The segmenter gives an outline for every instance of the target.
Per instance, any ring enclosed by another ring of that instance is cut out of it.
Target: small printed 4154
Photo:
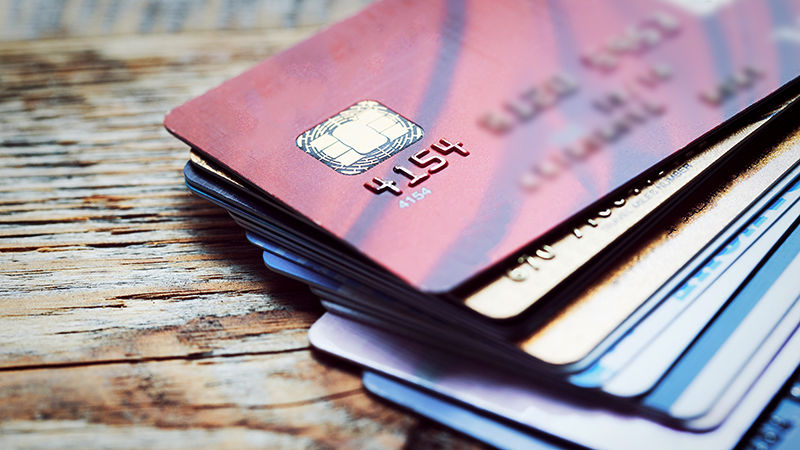
[[[437,142],[407,158],[415,166],[426,170],[416,173],[410,169],[399,165],[393,166],[393,172],[408,179],[407,187],[414,187],[428,179],[434,174],[444,170],[448,165],[448,161],[443,157],[454,153],[464,157],[468,156],[470,152],[463,148],[463,143],[459,142],[454,144],[445,139],[439,139]],[[374,177],[370,182],[364,183],[364,187],[378,196],[385,191],[397,196],[401,196],[403,192],[398,186],[396,181]],[[405,197],[405,205],[401,200],[400,208],[407,207],[431,193],[430,189],[424,188]],[[432,149],[437,153],[431,153]]]
[[[410,194],[403,199],[399,200],[399,206],[402,210],[402,208],[407,208],[411,206],[419,201],[423,200],[426,196],[432,193],[432,191],[424,186],[421,190],[415,191]]]

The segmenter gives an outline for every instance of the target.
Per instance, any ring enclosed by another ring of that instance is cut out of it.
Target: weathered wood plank
[[[181,171],[188,149],[162,129],[164,112],[314,31],[314,27],[300,29],[230,34],[200,33],[165,36],[82,38],[0,44],[0,378],[0,447],[243,447],[461,447],[475,444],[373,399],[362,390],[356,371],[315,356],[308,348],[307,329],[323,310],[303,285],[265,271],[258,252],[223,211],[191,195],[184,186]]]
[[[272,434],[267,441],[271,445],[307,446],[321,444],[328,446],[359,446],[379,444],[395,448],[403,444],[406,430],[413,420],[372,401],[363,392],[357,377],[319,363],[304,351],[264,355],[158,361],[134,364],[126,363],[94,365],[59,369],[57,378],[50,370],[5,371],[0,379],[0,420],[8,424],[0,429],[11,444],[18,439],[13,431],[21,422],[39,432],[33,424],[38,421],[75,422],[106,425],[98,431],[114,435],[121,426],[134,424],[136,428],[167,429],[215,429],[262,430]],[[172,439],[169,446],[185,446],[193,444]],[[173,439],[186,439],[190,434],[179,433]]]
[[[369,0],[52,0],[48,1],[0,0],[0,40],[7,40],[134,33],[138,34],[194,31],[223,29],[236,30],[287,28],[305,25],[320,25],[346,17],[361,8]]]
[[[4,270],[0,278],[0,367],[33,366],[97,360],[141,359],[186,354],[233,354],[306,348],[305,330],[321,312],[315,299],[301,286],[265,271],[257,251],[243,239],[243,234],[221,210],[189,194],[182,183],[181,169],[187,155],[185,147],[162,130],[161,121],[165,111],[311,31],[275,33],[273,40],[246,36],[228,40],[230,47],[218,50],[218,57],[206,60],[208,44],[219,39],[211,36],[176,39],[174,48],[166,52],[157,37],[143,38],[137,46],[119,45],[128,38],[110,39],[98,46],[87,40],[35,42],[0,47],[3,63],[1,96],[11,95],[12,101],[2,101],[0,172],[0,239]],[[200,339],[187,339],[197,329],[218,330]],[[37,346],[27,345],[31,336],[36,338]],[[158,340],[149,336],[157,329]],[[177,53],[183,61],[171,59]]]

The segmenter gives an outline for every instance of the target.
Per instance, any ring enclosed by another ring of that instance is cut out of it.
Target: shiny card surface
[[[686,147],[713,128],[800,74],[800,2],[748,0],[725,2],[703,12],[675,1],[546,2],[542,1],[382,1],[172,111],[164,121],[169,130],[237,176],[344,241],[413,286],[427,292],[446,292],[514,253],[597,200],[625,187],[632,178]]]

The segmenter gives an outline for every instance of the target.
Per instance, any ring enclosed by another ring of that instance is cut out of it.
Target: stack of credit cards
[[[165,126],[193,149],[184,172],[190,190],[227,210],[263,253],[266,267],[309,284],[328,311],[310,330],[314,347],[364,366],[364,385],[373,393],[498,447],[556,446],[567,443],[608,448],[726,448],[748,439],[763,446],[799,445],[793,417],[762,417],[800,364],[800,6],[800,1],[729,0],[569,1],[384,1],[277,55],[168,113]],[[769,440],[746,434],[751,429],[772,429]]]

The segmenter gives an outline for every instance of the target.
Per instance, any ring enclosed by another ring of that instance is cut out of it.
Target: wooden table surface
[[[358,370],[310,350],[306,330],[324,312],[306,287],[265,270],[258,250],[246,242],[244,234],[222,210],[188,193],[181,172],[188,155],[187,147],[162,129],[165,112],[317,30],[313,26],[240,32],[192,31],[185,33],[54,38],[0,43],[0,344],[0,447],[277,447],[442,448],[476,446],[474,442],[371,397],[362,387]]]

